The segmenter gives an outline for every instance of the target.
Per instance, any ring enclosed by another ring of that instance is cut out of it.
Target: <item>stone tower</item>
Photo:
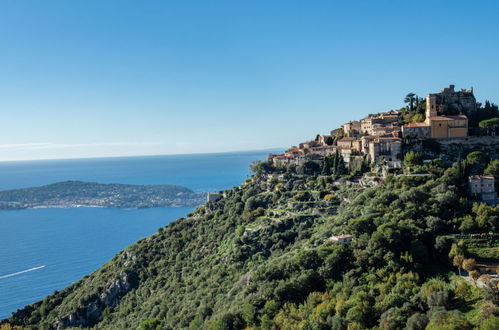
[[[425,123],[429,125],[430,123],[430,117],[434,117],[438,115],[437,106],[437,96],[434,94],[428,94],[426,98],[426,111],[425,115],[426,115]]]

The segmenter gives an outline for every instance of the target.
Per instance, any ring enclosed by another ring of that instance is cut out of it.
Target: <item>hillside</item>
[[[49,208],[84,207],[130,208],[197,206],[205,202],[206,194],[196,193],[185,187],[170,185],[140,185],[118,184],[102,184],[93,182],[65,181],[39,187],[0,191],[0,209]]]
[[[361,329],[367,328],[398,329],[468,329],[481,325],[483,329],[496,329],[499,295],[495,280],[486,274],[478,280],[484,290],[473,283],[480,275],[475,265],[466,266],[473,278],[458,276],[451,262],[456,255],[470,262],[472,247],[455,235],[462,233],[473,241],[473,233],[497,232],[499,226],[498,209],[484,205],[468,203],[466,189],[467,175],[476,163],[470,158],[451,165],[438,160],[417,166],[417,174],[388,175],[384,179],[368,168],[358,177],[335,174],[341,167],[326,160],[321,163],[306,163],[302,166],[275,167],[266,162],[254,167],[256,173],[241,186],[227,191],[221,200],[200,207],[186,218],[178,220],[121,252],[97,271],[70,286],[18,311],[3,323],[38,329],[74,327],[105,329],[201,329],[241,329],[247,326],[257,329]],[[331,237],[338,234],[352,234],[351,244],[335,244]],[[497,235],[481,235],[491,249],[498,248]]]

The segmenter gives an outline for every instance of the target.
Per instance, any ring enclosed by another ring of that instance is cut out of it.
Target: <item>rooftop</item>
[[[433,116],[429,118],[432,120],[440,121],[451,120],[463,120],[468,118],[464,115],[456,115],[454,116]]]
[[[429,126],[426,123],[422,122],[418,123],[410,123],[406,125],[402,126],[406,128],[411,127],[422,127]]]
[[[341,235],[336,235],[331,237],[339,239],[346,238],[351,238],[354,236],[351,234],[343,234]]]

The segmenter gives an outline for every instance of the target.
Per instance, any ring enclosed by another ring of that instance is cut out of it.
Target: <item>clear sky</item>
[[[401,107],[404,94],[412,91],[422,96],[451,84],[459,88],[474,87],[477,99],[499,102],[499,3],[495,1],[191,1],[168,1],[86,0],[74,1],[0,0],[0,160],[211,152],[286,147],[330,130],[351,119],[358,119],[367,114]]]

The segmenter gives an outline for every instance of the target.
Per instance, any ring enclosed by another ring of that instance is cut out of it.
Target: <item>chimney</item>
[[[455,85],[451,84],[450,86],[449,84],[449,90],[452,92],[454,92]]]

